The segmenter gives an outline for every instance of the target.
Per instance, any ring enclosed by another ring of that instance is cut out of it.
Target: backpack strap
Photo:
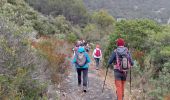
[[[119,64],[120,65],[119,57],[118,56],[117,49],[114,50],[114,51],[116,55],[116,67],[120,69],[119,66],[120,68]]]
[[[127,47],[126,46],[126,51],[128,54],[129,51]]]

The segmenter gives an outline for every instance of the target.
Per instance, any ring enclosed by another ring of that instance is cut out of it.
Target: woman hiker
[[[113,51],[111,56],[108,62],[108,63],[110,66],[113,62],[114,64],[114,71],[115,83],[116,89],[117,99],[119,100],[123,100],[124,94],[124,86],[126,81],[127,75],[127,71],[132,65],[133,67],[134,62],[133,61],[130,53],[127,48],[127,47],[124,46],[125,44],[124,40],[122,38],[118,38],[120,39],[117,39],[117,48]]]
[[[92,54],[95,60],[96,66],[96,70],[100,69],[99,68],[99,65],[100,61],[102,58],[102,53],[100,47],[101,46],[97,44],[95,50],[94,48],[93,54]]]
[[[85,50],[84,47],[79,47],[78,50],[79,51],[75,54],[72,62],[74,63],[77,70],[78,78],[78,86],[81,86],[82,82],[81,78],[82,79],[81,75],[82,76],[81,74],[83,73],[83,91],[86,92],[87,91],[87,87],[88,75],[88,69],[90,61],[90,58],[88,54]]]

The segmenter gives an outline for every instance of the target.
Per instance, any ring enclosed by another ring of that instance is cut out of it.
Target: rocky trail
[[[78,87],[77,82],[77,74],[75,69],[73,65],[70,66],[69,72],[70,72],[67,78],[61,83],[60,94],[60,100],[116,100],[116,96],[115,96],[113,84],[114,80],[112,78],[111,80],[111,75],[108,75],[104,91],[102,94],[102,90],[103,82],[105,74],[105,70],[103,69],[96,70],[95,67],[94,63],[93,61],[90,65],[88,77],[88,89],[86,93],[82,92],[82,87]],[[108,82],[111,81],[113,82]],[[111,74],[110,72],[109,74]]]

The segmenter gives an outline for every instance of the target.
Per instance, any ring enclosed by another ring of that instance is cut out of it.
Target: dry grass
[[[66,59],[69,58],[71,53],[71,49],[70,44],[63,40],[61,40],[51,37],[44,36],[40,38],[39,39],[38,41],[34,41],[31,43],[32,47],[36,49],[39,53],[45,57],[46,60],[47,58],[48,63],[47,70],[49,70],[50,71],[51,81],[58,84],[58,83],[62,81],[62,78],[67,71],[69,65],[69,61]]]
[[[166,96],[165,96],[164,100],[170,100],[170,94]]]

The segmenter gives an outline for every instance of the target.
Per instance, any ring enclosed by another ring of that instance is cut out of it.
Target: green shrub
[[[66,37],[66,35],[64,34],[55,34],[54,36],[59,39],[65,39]]]
[[[7,2],[13,4],[17,4],[16,1],[17,0],[7,0]]]
[[[149,80],[150,84],[152,84],[154,87],[154,89],[149,91],[148,89],[149,93],[148,93],[150,97],[151,98],[159,100],[163,100],[168,94],[169,96],[170,90],[169,92],[170,88],[170,85],[169,87],[170,81],[170,76],[169,71],[166,67],[164,68],[163,68],[162,72],[159,73],[159,78],[157,79],[151,79]]]
[[[47,21],[45,20],[35,20],[34,22],[34,26],[33,26],[35,30],[37,30],[39,34],[49,34],[50,33],[51,35],[51,32],[54,32],[53,27],[51,30],[51,27]]]
[[[88,41],[97,41],[101,40],[99,31],[96,25],[94,24],[90,24],[86,25],[86,26],[83,30],[82,38],[83,38]]]
[[[72,43],[76,43],[75,42],[77,39],[76,35],[73,33],[71,33],[67,35],[67,40]]]
[[[74,24],[77,24],[83,27],[84,26],[86,25],[89,19],[89,15],[84,5],[83,6],[83,1],[81,0],[44,0],[43,2],[40,0],[24,0],[27,2],[37,10],[42,13],[47,15],[51,15],[55,17],[60,16],[58,15],[62,15],[66,17],[65,18]]]
[[[109,37],[109,44],[107,45],[105,50],[104,51],[104,64],[107,65],[109,58],[115,48],[117,47],[116,42],[116,41],[119,36],[118,35],[113,33],[113,35],[112,33]]]
[[[0,75],[0,87],[1,85],[0,94],[0,99],[12,99],[16,100],[16,99],[20,100],[22,99],[27,100],[31,100],[40,99],[41,97],[42,91],[44,91],[45,87],[45,85],[38,83],[38,81],[30,79],[32,78],[26,75],[28,74],[24,73],[23,74],[23,69],[20,69],[20,73],[19,71],[16,76],[10,76],[4,75]],[[24,71],[27,72],[27,70]]]
[[[28,43],[23,41],[29,41],[26,39],[32,31],[33,30],[29,29],[31,27],[24,27],[26,26],[19,27],[15,24],[14,23],[7,20],[4,20],[2,16],[2,20],[0,17],[0,50],[1,58],[0,58],[2,62],[0,62],[0,74],[1,72],[0,79],[0,99],[4,100],[11,100],[9,99],[19,100],[23,99],[26,100],[35,99],[39,99],[42,97],[38,94],[41,94],[42,90],[45,89],[44,85],[39,83],[38,80],[33,80],[31,76],[32,72],[35,67],[36,64],[35,55],[30,49]]]

